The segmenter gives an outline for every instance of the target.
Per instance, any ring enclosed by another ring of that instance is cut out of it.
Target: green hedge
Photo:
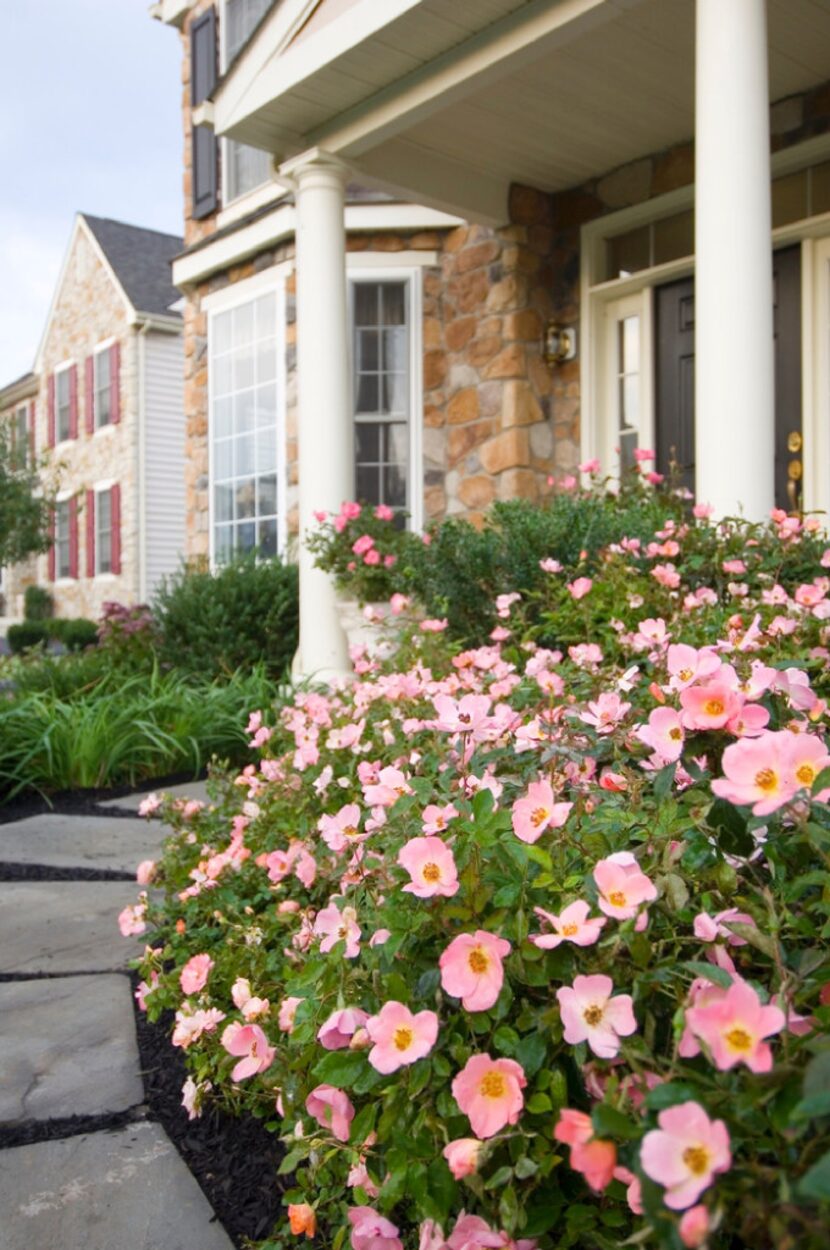
[[[59,642],[69,651],[80,651],[97,643],[97,625],[92,621],[82,618],[28,619],[20,623],[9,627],[7,635],[9,645],[13,654],[19,654],[31,648],[41,645],[45,646],[51,641]]]

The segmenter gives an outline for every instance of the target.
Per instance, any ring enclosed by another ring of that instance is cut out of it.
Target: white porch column
[[[712,503],[717,516],[742,512],[747,518],[760,521],[774,504],[774,403],[768,74],[765,0],[697,0],[696,85],[696,270],[695,274],[696,390],[696,490],[698,501]]]
[[[345,250],[344,193],[347,171],[341,162],[315,149],[283,165],[280,173],[294,190],[296,205],[296,258],[298,417],[300,640],[294,675],[325,679],[350,673],[346,638],[340,625],[333,582],[329,575],[316,568],[304,542],[306,531],[314,525],[314,510],[337,512],[353,492],[353,457],[349,369]]]

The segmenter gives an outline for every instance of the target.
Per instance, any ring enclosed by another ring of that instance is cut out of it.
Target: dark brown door
[[[674,466],[681,483],[694,491],[694,282],[691,277],[655,289],[656,355],[656,436],[657,468],[666,475]],[[800,498],[802,403],[800,246],[794,246],[773,253],[775,368],[775,489],[777,506],[791,510]]]

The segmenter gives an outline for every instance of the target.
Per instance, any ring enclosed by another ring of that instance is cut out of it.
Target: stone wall
[[[36,558],[36,580],[54,593],[56,615],[98,617],[103,602],[110,599],[134,603],[138,590],[138,499],[137,484],[138,356],[135,332],[129,328],[126,305],[83,228],[77,232],[42,351],[36,412],[36,447],[39,454],[48,447],[48,378],[60,364],[72,359],[78,367],[78,439],[61,442],[49,456],[50,464],[58,475],[59,490],[79,495],[79,578],[49,582],[47,555]],[[121,575],[86,576],[86,529],[83,508],[85,492],[97,483],[111,480],[121,483]],[[86,431],[85,361],[99,342],[112,336],[120,341],[121,420],[90,435]]]
[[[193,159],[191,120],[191,44],[190,31],[195,20],[214,4],[216,0],[197,0],[186,14],[180,33],[182,52],[182,72],[181,76],[183,135],[183,191],[185,210],[184,243],[186,247],[212,235],[216,229],[217,213],[212,214],[200,220],[191,218]],[[221,188],[221,144],[219,144],[217,180]]]

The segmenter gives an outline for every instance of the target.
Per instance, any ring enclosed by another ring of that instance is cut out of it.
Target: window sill
[[[268,181],[229,202],[217,215],[217,229],[240,219],[259,208],[282,198],[286,195],[285,187],[273,181]]]
[[[93,581],[98,582],[104,582],[108,583],[118,580],[119,575],[109,572],[99,572],[94,575]]]
[[[100,434],[103,434],[116,428],[116,423],[110,421],[105,424],[98,426],[94,429],[92,437],[95,437]]]

